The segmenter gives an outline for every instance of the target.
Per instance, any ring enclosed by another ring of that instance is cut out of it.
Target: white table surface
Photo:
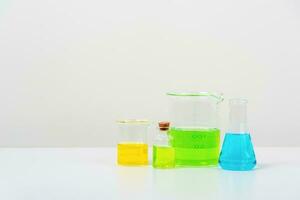
[[[241,200],[248,199],[274,199],[300,200],[300,148],[256,148],[257,159],[259,164],[257,170],[246,172],[225,171],[218,168],[186,168],[166,170],[155,170],[151,166],[143,167],[120,167],[115,164],[116,152],[114,148],[1,148],[0,153],[0,200],[81,200],[140,199],[187,199],[197,199],[201,200],[208,199],[226,199],[230,200],[237,199]]]

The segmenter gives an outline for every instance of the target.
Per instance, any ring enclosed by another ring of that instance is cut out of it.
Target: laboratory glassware
[[[231,99],[229,102],[229,106],[230,110],[229,115],[229,128],[225,135],[225,137],[220,155],[219,161],[220,167],[227,170],[242,171],[250,170],[255,167],[256,163],[256,159],[254,150],[247,122],[247,99]]]
[[[121,120],[117,121],[119,129],[119,134],[117,148],[117,160],[118,164],[123,165],[148,165],[148,152],[147,135],[149,124],[149,120],[138,120],[134,119],[132,120]]]
[[[219,103],[223,101],[223,97],[222,94],[207,92],[190,92],[188,93],[166,93],[170,98],[170,118],[171,126],[169,133],[171,137],[170,144],[175,150],[175,162],[176,166],[214,166],[218,164],[220,141],[220,135],[218,111]]]

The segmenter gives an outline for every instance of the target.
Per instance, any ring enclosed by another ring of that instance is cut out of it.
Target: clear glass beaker
[[[250,135],[248,128],[247,119],[247,99],[230,99],[229,102],[230,111],[229,114],[229,127],[227,132],[226,132],[224,141],[222,146],[222,150],[220,154],[220,158],[219,163],[222,168],[228,170],[241,171],[250,170],[254,168],[256,164],[256,159],[255,154]]]
[[[170,137],[170,143],[175,150],[175,162],[176,166],[204,166],[217,165],[218,163],[220,140],[220,130],[218,124],[218,104],[223,101],[223,95],[207,92],[199,92],[197,93],[166,93],[170,98],[170,115],[171,127],[169,131]]]
[[[119,138],[117,148],[117,152],[118,150],[117,156],[118,164],[123,165],[148,165],[148,154],[147,133],[149,125],[149,120],[133,120],[120,120],[116,122],[119,126]]]

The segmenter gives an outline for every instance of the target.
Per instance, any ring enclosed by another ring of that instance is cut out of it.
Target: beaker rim
[[[204,96],[208,96],[213,97],[219,100],[219,101],[223,101],[224,98],[222,93],[206,92],[167,92],[166,94],[169,96],[178,96],[182,97],[186,96],[193,97]]]
[[[127,119],[125,120],[117,120],[116,122],[119,124],[150,124],[150,121],[145,119]]]

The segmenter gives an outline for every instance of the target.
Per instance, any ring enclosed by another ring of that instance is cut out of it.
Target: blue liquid
[[[251,170],[255,167],[256,163],[256,160],[254,151],[253,146],[251,140],[250,134],[248,133],[235,134],[231,133],[226,133],[222,148],[221,155],[220,153],[219,163],[222,168],[226,170],[242,171]]]

